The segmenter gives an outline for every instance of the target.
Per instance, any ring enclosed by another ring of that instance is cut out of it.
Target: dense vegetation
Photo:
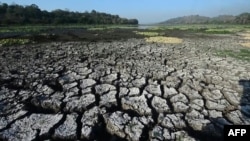
[[[194,15],[179,17],[170,19],[159,24],[250,24],[250,13],[243,13],[237,16],[227,15],[222,15],[215,17],[212,18],[198,15]]]
[[[38,6],[34,4],[27,6],[16,5],[16,4],[9,5],[5,3],[1,3],[3,4],[0,4],[0,24],[3,25],[15,25],[36,24],[88,24],[138,24],[138,20],[136,19],[131,19],[121,18],[117,15],[113,15],[99,12],[93,10],[90,12],[86,12],[82,13],[78,12],[73,12],[66,10],[60,10],[60,9],[49,12],[45,10],[41,10]]]

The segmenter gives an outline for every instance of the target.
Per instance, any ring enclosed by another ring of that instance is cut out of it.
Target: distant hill
[[[179,17],[170,19],[166,21],[159,23],[160,24],[209,24],[207,23],[214,24],[222,23],[227,24],[250,24],[250,13],[243,13],[237,16],[229,15],[220,15],[216,17],[207,17],[198,15],[194,15]]]
[[[161,23],[162,24],[188,24],[201,23],[205,23],[209,21],[211,19],[208,17],[196,15],[191,15],[189,16],[185,16],[181,17],[173,18]]]

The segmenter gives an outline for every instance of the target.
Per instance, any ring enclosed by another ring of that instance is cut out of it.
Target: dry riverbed
[[[43,140],[47,139],[60,140],[129,140],[133,141],[160,140],[223,140],[223,125],[240,124],[250,124],[250,61],[242,60],[225,55],[217,55],[216,50],[233,50],[237,51],[245,48],[240,45],[243,37],[235,35],[211,35],[207,36],[196,35],[192,36],[173,36],[181,38],[182,42],[174,43],[167,43],[147,42],[142,38],[136,38],[108,41],[93,41],[51,42],[16,46],[0,47],[0,140]]]

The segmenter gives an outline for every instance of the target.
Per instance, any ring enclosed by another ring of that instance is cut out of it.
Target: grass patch
[[[169,30],[177,30],[188,31],[196,33],[214,34],[230,34],[238,32],[240,32],[248,30],[247,27],[248,26],[243,25],[225,24],[180,24],[176,25],[159,25],[148,29],[151,30],[162,30],[160,31]],[[249,26],[248,27],[249,29]]]
[[[182,39],[173,37],[168,37],[160,36],[156,36],[154,37],[150,37],[146,38],[146,42],[150,42],[165,43],[182,43]]]
[[[250,61],[250,50],[248,49],[240,49],[239,51],[227,50],[223,50],[217,51],[217,55],[223,57],[232,57],[237,59]]]
[[[157,32],[140,32],[136,31],[134,32],[138,35],[148,36],[149,37],[158,36],[160,34]]]
[[[31,42],[29,39],[14,39],[11,38],[7,39],[1,39],[0,42],[0,46],[4,46],[19,45],[23,45],[28,43],[32,43]]]
[[[230,30],[220,29],[208,29],[204,31],[206,32],[204,33],[213,34],[231,34],[234,32],[228,31]]]

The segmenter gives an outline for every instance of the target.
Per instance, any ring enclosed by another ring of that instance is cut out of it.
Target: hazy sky
[[[116,14],[121,17],[128,18],[134,18],[138,19],[141,24],[146,23],[155,23],[167,20],[167,19],[182,16],[190,15],[194,15],[198,14],[204,16],[214,16],[226,14],[237,15],[243,12],[250,12],[250,0],[0,0],[0,2],[5,3],[11,4],[13,3],[23,5],[27,5],[34,4],[38,5],[40,9],[49,11],[57,9],[69,9],[70,11],[74,11],[83,12],[88,11],[95,10],[99,12],[104,12],[112,14]]]

